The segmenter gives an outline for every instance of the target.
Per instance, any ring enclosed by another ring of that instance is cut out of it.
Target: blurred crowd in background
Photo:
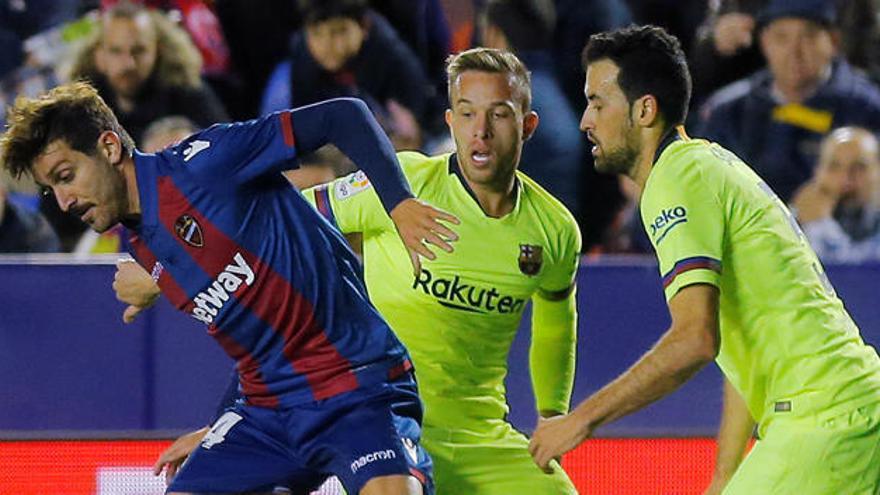
[[[533,107],[541,117],[538,131],[524,146],[521,170],[541,184],[571,209],[581,226],[586,254],[648,253],[651,249],[637,213],[639,192],[628,179],[595,173],[588,140],[577,128],[585,102],[580,54],[590,34],[636,23],[661,25],[679,37],[690,61],[694,90],[687,126],[690,135],[716,141],[746,160],[789,206],[822,260],[837,262],[880,261],[880,37],[877,0],[146,0],[0,0],[0,101],[5,109],[18,95],[36,96],[60,83],[81,78],[93,83],[143,151],[155,152],[212,123],[241,120],[334,97],[355,96],[366,101],[398,149],[438,153],[453,150],[443,116],[448,104],[444,61],[448,55],[478,45],[516,52],[532,73]],[[119,251],[126,243],[118,229],[98,236],[75,218],[60,214],[53,197],[41,197],[28,179],[0,176],[0,253],[47,252],[99,253]],[[302,159],[302,168],[288,177],[299,188],[321,183],[351,171],[353,165],[338,151],[327,148]]]

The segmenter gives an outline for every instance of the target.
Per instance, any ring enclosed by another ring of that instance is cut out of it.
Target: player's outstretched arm
[[[742,460],[756,423],[752,417],[743,398],[725,378],[724,383],[724,404],[720,426],[717,438],[716,462],[712,480],[704,495],[720,495],[736,471]]]
[[[292,113],[292,118],[298,153],[304,154],[317,149],[326,144],[333,144],[345,154],[367,175],[385,210],[391,215],[399,234],[412,257],[414,269],[419,272],[418,255],[434,260],[434,254],[424,243],[432,244],[448,252],[452,252],[452,246],[449,242],[457,239],[457,235],[440,221],[459,223],[455,216],[414,199],[412,193],[401,169],[392,144],[363,101],[351,98],[340,98],[296,109]]]
[[[130,323],[144,310],[153,305],[160,295],[160,289],[149,273],[135,261],[131,259],[118,260],[116,265],[117,269],[112,286],[116,294],[117,299],[129,305],[124,311],[123,317],[124,323]]]
[[[531,439],[529,450],[538,466],[546,470],[550,461],[573,449],[592,434],[596,428],[642,408],[677,389],[717,355],[720,342],[718,331],[718,288],[707,284],[694,284],[681,289],[669,302],[672,325],[653,348],[624,373],[580,404],[575,410],[564,416],[541,420]]]

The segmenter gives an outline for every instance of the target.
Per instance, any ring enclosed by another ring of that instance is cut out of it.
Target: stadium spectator
[[[4,179],[0,175],[0,253],[26,253],[59,252],[61,247],[58,238],[45,218],[36,209],[34,204],[30,206],[21,201],[16,201],[4,183]]]
[[[218,99],[201,78],[201,57],[185,31],[175,25],[161,12],[122,0],[102,13],[100,23],[94,35],[83,46],[76,58],[70,74],[70,80],[88,80],[94,85],[136,142],[140,142],[147,125],[162,117],[172,115],[183,115],[202,127],[227,120],[227,115]]]
[[[301,18],[298,2],[294,0],[260,0],[259,8],[255,8],[253,0],[214,0],[213,5],[222,27],[223,34],[228,43],[233,72],[241,83],[241,91],[237,96],[235,105],[227,104],[227,109],[238,119],[252,118],[259,115],[261,98],[269,77],[276,65],[284,60],[288,53],[288,47],[291,34],[300,28]]]
[[[557,16],[553,34],[554,56],[560,84],[568,100],[570,108],[579,109],[584,105],[583,76],[580,66],[580,58],[584,42],[591,34],[628,25],[632,22],[632,14],[625,0],[555,0]],[[617,213],[624,205],[624,199],[618,186],[618,180],[614,177],[597,173],[593,165],[592,156],[588,153],[583,153],[585,161],[580,168],[580,183],[578,188],[581,192],[579,210],[574,211],[582,232],[583,250],[590,250],[603,242],[607,230],[615,220]],[[588,150],[590,146],[585,136],[581,138],[583,149]]]
[[[697,109],[712,92],[738,79],[743,78],[764,67],[765,63],[756,39],[757,15],[768,0],[722,0],[708,2],[706,19],[697,31],[695,44],[690,53],[689,62],[694,78],[694,88],[693,107]],[[880,76],[878,34],[877,9],[874,0],[836,0],[836,6],[839,13],[836,25],[840,34],[841,51],[849,63],[866,71],[873,80],[877,81]]]
[[[458,220],[413,198],[388,141],[363,103],[353,99],[338,99],[237,124],[216,125],[159,154],[142,154],[92,86],[82,82],[61,86],[38,99],[20,98],[10,112],[10,127],[0,140],[0,161],[15,177],[27,172],[68,211],[100,233],[121,222],[132,231],[131,248],[141,267],[119,263],[116,282],[147,268],[171,303],[203,323],[237,364],[244,399],[224,415],[170,485],[168,493],[261,491],[280,478],[307,490],[331,475],[339,476],[348,492],[363,495],[433,493],[429,458],[419,446],[422,413],[408,353],[368,300],[357,269],[358,262],[337,233],[280,175],[281,170],[297,167],[296,157],[330,142],[349,154],[373,181],[384,210],[388,211],[416,272],[420,269],[419,256],[437,259],[423,242],[432,243],[451,253],[456,235],[438,220]],[[154,301],[132,296],[116,283],[117,298],[129,304],[122,317],[129,322]]]
[[[836,10],[832,0],[771,0],[762,9],[757,19],[761,51],[767,59],[768,68],[719,90],[708,99],[701,111],[702,124],[697,134],[723,145],[747,161],[784,201],[788,201],[795,190],[811,177],[818,155],[819,141],[834,127],[854,125],[880,130],[880,91],[863,75],[854,70],[838,53],[835,28]]]
[[[293,36],[288,59],[277,66],[270,78],[264,93],[262,108],[263,115],[284,108],[297,107],[338,96],[356,96],[365,100],[391,137],[398,149],[418,148],[421,143],[421,122],[425,118],[426,104],[430,89],[422,64],[384,18],[368,8],[366,0],[306,0],[303,7],[304,27]]]
[[[579,212],[581,171],[584,155],[583,138],[577,130],[577,118],[558,82],[551,50],[552,34],[555,21],[555,10],[552,0],[495,0],[488,3],[482,40],[485,46],[514,52],[531,73],[532,96],[532,108],[540,115],[541,123],[523,147],[520,169],[540,184],[566,205],[570,211]]]
[[[819,162],[814,177],[795,194],[792,203],[792,210],[795,214],[813,248],[823,261],[842,262],[880,261],[880,150],[876,136],[865,129],[846,127],[835,130],[823,140]]]
[[[686,59],[678,40],[656,26],[638,26],[592,36],[584,53],[588,105],[581,120],[582,129],[591,136],[597,168],[608,173],[626,174],[641,187],[641,216],[657,255],[671,324],[656,344],[628,369],[578,405],[567,415],[542,421],[532,436],[530,450],[539,467],[577,447],[600,427],[643,408],[673,392],[714,359],[740,397],[741,427],[719,430],[719,456],[741,456],[752,428],[758,420],[760,439],[729,480],[719,480],[727,495],[786,493],[825,495],[833,493],[876,493],[880,488],[880,362],[876,350],[864,343],[857,328],[786,208],[746,163],[718,144],[689,138],[683,129],[691,87]]]

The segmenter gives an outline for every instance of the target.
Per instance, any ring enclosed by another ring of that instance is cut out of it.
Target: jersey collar
[[[666,131],[661,140],[655,153],[653,160],[655,164],[659,161],[660,157],[665,149],[674,142],[679,140],[686,141],[690,139],[686,133],[684,127],[680,125],[678,125]]]
[[[157,225],[158,214],[157,193],[158,159],[155,154],[148,154],[135,150],[133,154],[141,213],[140,222],[132,221],[123,222],[124,226],[130,230],[145,234],[155,229]]]
[[[451,153],[448,160],[448,173],[456,175],[467,193],[473,199],[477,206],[482,211],[484,215],[490,218],[496,218],[494,217],[489,217],[482,208],[476,195],[465,178],[461,170],[458,162],[456,153]],[[514,184],[515,204],[513,210],[504,216],[506,217],[518,211],[520,200],[520,178],[515,176],[514,179]]]

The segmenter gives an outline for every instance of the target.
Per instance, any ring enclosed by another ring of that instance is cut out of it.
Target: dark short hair
[[[363,21],[368,9],[368,4],[367,0],[300,0],[299,4],[303,17],[304,25],[311,25],[323,22],[333,18],[349,18],[359,22]]]
[[[582,59],[584,71],[589,64],[604,59],[610,60],[619,68],[618,83],[629,102],[648,94],[652,95],[656,98],[666,126],[670,127],[684,123],[687,114],[692,88],[691,78],[684,53],[677,38],[670,34],[662,28],[651,25],[634,26],[607,32],[598,33],[591,36],[583,52]]]
[[[0,162],[14,177],[20,177],[24,172],[31,173],[34,160],[45,151],[46,146],[57,140],[62,140],[72,149],[93,157],[97,151],[97,140],[101,133],[108,130],[116,132],[120,137],[124,153],[131,155],[134,149],[134,142],[119,123],[116,117],[94,88],[86,82],[74,82],[57,87],[38,98],[19,97],[7,113],[7,131],[0,139]]]

